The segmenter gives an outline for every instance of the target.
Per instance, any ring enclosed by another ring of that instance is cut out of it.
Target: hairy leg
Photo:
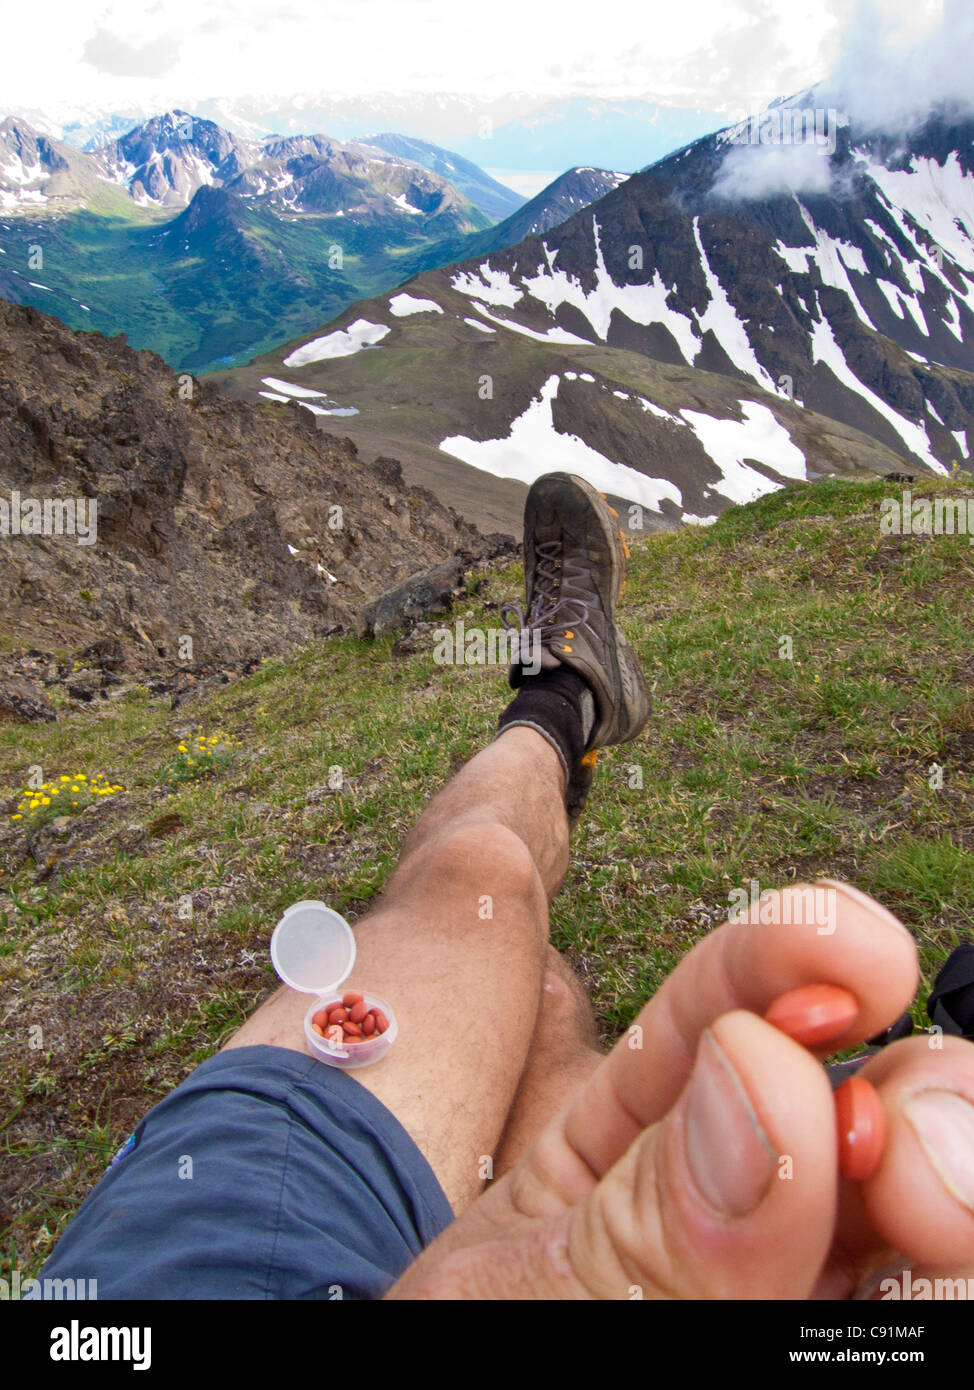
[[[605,1055],[599,1048],[596,1021],[583,985],[566,960],[549,944],[543,982],[541,1007],[526,1063],[493,1164],[493,1178],[499,1178],[509,1171],[537,1140],[547,1123],[575,1099]]]
[[[367,988],[387,998],[395,1009],[401,1034],[381,1064],[350,1074],[391,1109],[429,1160],[456,1212],[468,1205],[483,1189],[484,1158],[495,1156],[528,1057],[541,1004],[548,935],[548,904],[562,881],[568,862],[568,829],[561,764],[547,741],[530,729],[512,728],[472,759],[431,802],[411,833],[378,905],[355,926],[357,957],[347,988]],[[278,991],[233,1035],[227,1047],[269,1044],[305,1051],[303,1021],[309,998],[286,987]]]

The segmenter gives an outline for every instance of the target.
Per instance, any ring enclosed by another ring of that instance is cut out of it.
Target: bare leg
[[[534,1145],[545,1125],[575,1099],[605,1056],[599,1048],[596,1021],[584,988],[566,960],[549,944],[540,1011],[526,1066],[516,1093],[493,1165],[493,1178],[502,1177]]]
[[[548,904],[560,884],[568,863],[568,823],[564,805],[564,778],[558,758],[546,740],[530,729],[513,728],[475,756],[430,803],[409,837],[379,905],[356,925],[357,959],[348,987],[367,988],[390,999],[399,1020],[400,1036],[386,1060],[353,1075],[395,1114],[429,1160],[456,1212],[482,1192],[483,1158],[495,1157],[536,1030],[547,958]],[[270,998],[227,1043],[228,1048],[268,1043],[305,1052],[303,1021],[309,998],[285,987]]]

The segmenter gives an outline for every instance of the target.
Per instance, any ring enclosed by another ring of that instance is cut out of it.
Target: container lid
[[[338,988],[352,970],[356,954],[356,943],[350,926],[338,913],[317,901],[300,901],[287,908],[274,930],[270,945],[271,958],[276,972],[282,981],[300,992],[316,994],[326,994]]]

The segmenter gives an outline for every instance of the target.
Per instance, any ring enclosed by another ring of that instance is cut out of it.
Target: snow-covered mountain
[[[394,131],[401,137],[461,154],[478,167],[545,170],[564,169],[574,164],[637,169],[724,123],[717,113],[659,101],[589,97],[557,100],[539,95],[537,89],[491,96],[428,90],[422,93],[364,92],[354,97],[325,92],[286,93],[231,97],[190,98],[173,94],[172,100],[242,139],[258,141],[269,136],[325,131],[339,141],[356,143],[369,140],[376,131]],[[23,108],[12,112],[45,134],[89,150],[119,136],[157,113],[134,104],[122,108],[54,101],[43,108]],[[497,218],[512,209],[484,209]]]
[[[100,170],[97,162],[78,150],[55,139],[39,133],[24,120],[8,118],[0,122],[0,210],[28,212],[71,205],[76,206],[92,196],[97,188]]]
[[[593,204],[627,180],[629,174],[590,167],[569,168],[507,219],[504,225],[506,244],[511,244],[526,237],[547,232],[580,210]]]
[[[475,209],[446,177],[379,147],[339,142],[323,135],[272,136],[259,140],[238,138],[216,123],[176,109],[139,125],[123,137],[92,152],[105,177],[126,189],[139,206],[187,207],[201,187],[220,187],[258,207],[281,213],[311,213],[347,217],[366,226],[401,217],[438,218],[444,234],[487,226],[489,219]]]
[[[230,183],[261,155],[259,144],[238,139],[213,122],[200,119],[180,110],[172,110],[138,125],[120,138],[92,151],[108,178],[125,187],[139,205],[186,206],[200,186],[207,185],[223,186]]]
[[[662,161],[540,239],[531,238],[451,277],[473,306],[514,327],[624,347],[662,361],[734,375],[782,399],[793,399],[877,438],[910,460],[939,472],[970,457],[974,416],[974,191],[974,121],[932,116],[909,140],[837,130],[835,151],[800,145],[738,143],[740,131],[709,137]]]
[[[457,504],[451,481],[468,475],[457,463],[524,483],[552,466],[575,466],[609,492],[645,504],[661,521],[714,515],[729,503],[823,472],[926,470],[941,474],[970,462],[974,433],[974,121],[940,111],[907,136],[861,132],[824,111],[819,144],[812,112],[811,139],[784,141],[806,109],[784,104],[760,126],[707,136],[637,175],[558,226],[501,251],[418,276],[393,295],[353,306],[310,340],[349,351],[293,343],[226,382],[230,390],[252,392],[271,373],[358,411],[347,430],[355,439],[406,455]],[[491,388],[475,399],[478,380]]]

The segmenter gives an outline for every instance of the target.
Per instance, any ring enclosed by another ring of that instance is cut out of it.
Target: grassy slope
[[[729,892],[755,877],[763,887],[824,874],[850,878],[894,908],[917,934],[926,983],[958,938],[974,934],[974,669],[971,638],[974,550],[966,537],[882,537],[878,525],[879,500],[898,491],[891,483],[828,483],[781,492],[725,514],[713,528],[658,534],[635,546],[622,623],[644,660],[654,691],[655,715],[637,743],[603,753],[595,798],[576,838],[572,869],[553,910],[553,940],[573,960],[591,989],[607,1041],[617,1035],[686,950],[727,914]],[[372,645],[344,637],[311,647],[181,711],[138,691],[92,715],[66,712],[55,727],[0,726],[0,780],[14,793],[32,762],[51,774],[104,771],[128,790],[82,816],[85,846],[56,876],[36,883],[33,862],[17,867],[24,835],[7,817],[0,833],[0,1037],[7,1059],[0,1127],[6,1209],[0,1228],[9,1267],[35,1268],[113,1150],[146,1108],[222,1042],[273,982],[267,950],[271,927],[289,901],[319,896],[355,920],[381,890],[407,828],[435,788],[485,741],[507,694],[497,668],[438,667],[429,652],[392,659],[390,638]],[[243,745],[210,781],[157,785],[179,736],[197,724],[238,735]],[[496,604],[519,589],[520,569],[514,566],[487,577],[462,613],[468,624],[496,625]],[[945,768],[943,789],[930,788],[927,771],[935,760]],[[793,638],[794,661],[778,659],[780,636]],[[342,792],[329,789],[329,769],[338,765],[346,782]],[[194,920],[179,918],[179,897],[192,894]],[[44,1028],[41,1047],[28,1045],[32,1025]]]

